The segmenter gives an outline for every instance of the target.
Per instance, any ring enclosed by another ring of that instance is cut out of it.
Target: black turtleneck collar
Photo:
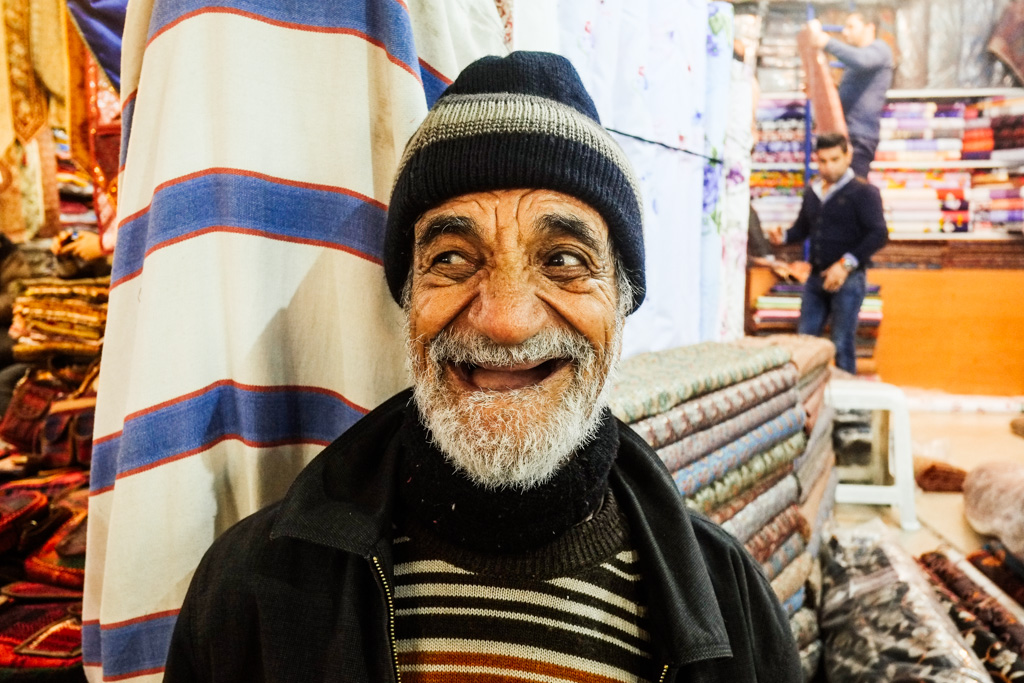
[[[421,423],[416,405],[409,405],[401,428],[402,454],[398,472],[398,492],[406,514],[450,543],[479,552],[494,553],[521,553],[552,542],[592,515],[600,508],[608,486],[608,476],[619,446],[618,428],[609,411],[605,409],[596,437],[575,452],[550,480],[525,492],[517,489],[488,489],[474,483],[451,463],[432,442],[431,435]]]

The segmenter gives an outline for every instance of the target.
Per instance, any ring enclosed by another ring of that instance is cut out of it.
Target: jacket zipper
[[[395,637],[395,616],[394,603],[392,598],[391,591],[381,564],[376,556],[372,556],[372,561],[377,571],[383,589],[387,604],[388,614],[388,629],[390,642],[396,683],[401,683],[397,651],[397,645]]]
[[[669,671],[669,665],[665,665],[663,668],[661,675],[659,678],[659,683],[664,683],[667,677],[667,675]]]

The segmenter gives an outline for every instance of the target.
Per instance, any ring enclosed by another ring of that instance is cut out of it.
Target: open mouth
[[[464,383],[477,390],[500,391],[511,391],[541,384],[562,369],[569,366],[570,360],[562,358],[558,358],[513,366],[494,366],[483,364],[458,363],[449,365],[454,375]]]

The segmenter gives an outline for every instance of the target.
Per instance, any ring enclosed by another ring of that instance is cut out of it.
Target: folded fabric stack
[[[795,332],[799,321],[800,303],[804,285],[781,283],[773,286],[768,293],[757,298],[753,315],[753,328],[757,335]],[[856,352],[858,358],[870,359],[874,358],[874,353],[883,316],[880,286],[868,283],[865,298],[859,313],[856,341]]]
[[[971,564],[952,549],[925,553],[917,559],[931,580],[938,600],[994,680],[1016,680],[1024,678],[1024,609],[1006,595]]]
[[[960,160],[963,147],[963,137],[965,126],[965,106],[963,102],[890,102],[884,108],[881,120],[880,140],[875,157],[876,161],[895,162],[937,162]]]
[[[758,60],[757,79],[763,92],[794,92],[802,90],[805,82],[796,39],[796,35],[806,21],[802,12],[786,12],[772,8],[765,17],[763,34],[758,50]]]
[[[98,229],[97,217],[93,207],[93,186],[90,175],[76,165],[72,158],[67,133],[61,129],[53,129],[56,146],[57,170],[56,177],[60,201],[60,224],[63,229],[81,229],[94,231]]]
[[[779,171],[753,171],[751,175],[751,206],[757,214],[763,230],[768,231],[777,227],[785,230],[792,226],[800,212],[804,182],[803,172]]]
[[[989,160],[995,147],[994,131],[991,119],[983,108],[977,105],[968,105],[965,109],[965,128],[963,136],[963,145],[962,160]]]
[[[828,681],[942,681],[967,683],[991,680],[986,668],[964,642],[958,628],[950,618],[946,608],[936,601],[935,593],[922,570],[879,523],[839,532],[824,545],[822,555],[823,587],[820,626],[824,642],[824,666]]]
[[[804,163],[806,100],[789,97],[778,97],[766,96],[758,102],[756,113],[756,123],[758,130],[758,140],[754,149],[752,159],[753,163]]]
[[[835,485],[830,470],[830,420],[822,403],[834,349],[829,341],[796,335],[777,339],[748,339],[728,344],[708,343],[633,357],[624,362],[613,390],[612,411],[657,451],[689,508],[708,516],[743,543],[761,565],[789,615],[808,662],[821,655],[816,628],[809,628],[806,584],[815,567],[816,538],[833,502]],[[815,428],[807,428],[809,417]]]
[[[68,280],[54,278],[43,278],[23,281],[24,289],[15,301],[13,322],[8,333],[15,339],[14,356],[19,361],[35,361],[59,354],[85,359],[97,357],[102,347],[107,311],[109,277],[90,279]]]
[[[1013,163],[1019,163],[1024,162],[1024,98],[1015,98],[1011,99],[997,100],[984,103],[984,111],[990,120],[993,131],[993,143],[994,149],[991,154],[991,159]]]
[[[1002,185],[975,187],[968,192],[973,216],[973,231],[994,231],[1021,232],[1024,227],[1024,192],[1018,187]]]
[[[969,195],[972,182],[971,174],[966,172],[921,171],[874,171],[869,174],[869,181],[880,189],[889,232],[897,236],[941,232],[966,232],[971,226]]]

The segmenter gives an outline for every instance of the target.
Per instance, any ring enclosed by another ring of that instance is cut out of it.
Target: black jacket
[[[786,243],[798,243],[810,237],[810,262],[814,273],[820,273],[841,259],[845,253],[851,253],[859,262],[859,268],[866,268],[872,255],[888,242],[888,233],[879,189],[860,178],[855,178],[838,190],[823,206],[815,191],[809,188],[805,190],[801,209],[795,224],[786,232]]]
[[[392,555],[390,538],[399,427],[412,392],[404,391],[370,413],[317,456],[297,478],[284,500],[241,521],[216,540],[196,571],[174,630],[164,681],[226,683],[346,681],[381,683],[395,680],[391,615]],[[802,679],[799,659],[786,616],[758,566],[737,541],[710,522],[687,512],[667,472],[650,447],[620,422],[621,448],[609,480],[618,502],[629,521],[633,541],[640,555],[651,614],[652,645],[657,669],[649,674],[656,680],[692,683],[795,682]]]

